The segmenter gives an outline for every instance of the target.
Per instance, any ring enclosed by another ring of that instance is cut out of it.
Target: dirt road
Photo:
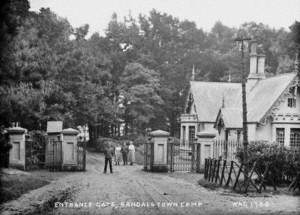
[[[81,185],[70,200],[64,203],[56,203],[57,208],[52,211],[53,214],[299,214],[300,208],[300,199],[292,196],[277,195],[270,197],[245,197],[238,195],[225,195],[219,191],[212,191],[197,185],[197,181],[201,176],[200,174],[182,173],[151,173],[142,171],[142,166],[114,166],[114,174],[103,174],[103,156],[95,153],[89,153],[87,157],[87,172],[75,174],[69,179],[68,183],[77,183]]]

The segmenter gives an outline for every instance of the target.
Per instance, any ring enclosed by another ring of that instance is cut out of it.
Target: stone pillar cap
[[[11,134],[11,133],[15,133],[22,134],[28,131],[27,130],[27,129],[20,127],[12,127],[10,128],[9,129],[8,127],[7,132]]]
[[[198,138],[212,138],[216,137],[217,133],[217,131],[213,129],[209,129],[211,130],[205,130],[200,132],[196,132],[198,133],[196,134]]]
[[[150,136],[155,137],[166,137],[170,136],[170,133],[162,130],[157,130],[150,132]]]
[[[75,135],[79,134],[79,131],[75,129],[71,128],[69,128],[62,130],[63,135],[64,134],[71,135]]]

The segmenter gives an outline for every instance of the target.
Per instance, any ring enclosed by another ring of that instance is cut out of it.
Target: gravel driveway
[[[56,203],[56,207],[50,214],[155,214],[299,214],[300,208],[300,201],[299,197],[283,195],[275,195],[271,197],[246,197],[235,194],[225,195],[217,191],[211,191],[197,184],[197,180],[203,176],[199,174],[183,173],[151,173],[142,171],[142,166],[137,165],[131,166],[114,166],[114,174],[103,174],[104,157],[100,154],[92,153],[88,153],[87,158],[87,171],[83,174],[72,174],[70,183],[80,183],[81,185],[73,195],[71,199],[63,203]]]

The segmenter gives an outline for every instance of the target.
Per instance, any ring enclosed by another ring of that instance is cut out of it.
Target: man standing
[[[121,150],[123,160],[123,164],[126,165],[127,165],[127,160],[128,152],[129,150],[127,145],[126,142],[125,142]]]
[[[104,153],[105,157],[105,162],[104,173],[106,173],[107,169],[107,165],[109,162],[110,172],[111,173],[113,173],[112,166],[112,158],[114,153],[112,147],[111,143],[108,143],[108,145],[105,149]]]

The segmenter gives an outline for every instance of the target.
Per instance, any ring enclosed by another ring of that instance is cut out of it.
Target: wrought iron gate
[[[153,158],[154,152],[154,146],[153,142],[149,141],[148,142],[144,144],[144,170],[151,170],[153,165],[153,161],[154,157]]]
[[[46,145],[46,167],[53,171],[56,170],[60,170],[62,166],[62,141],[54,140],[49,140]]]
[[[192,172],[198,169],[198,165],[199,157],[196,149],[197,145],[193,143],[185,145],[176,144],[176,143],[169,142],[168,145],[168,160],[169,168],[171,172],[178,171],[183,171]]]

